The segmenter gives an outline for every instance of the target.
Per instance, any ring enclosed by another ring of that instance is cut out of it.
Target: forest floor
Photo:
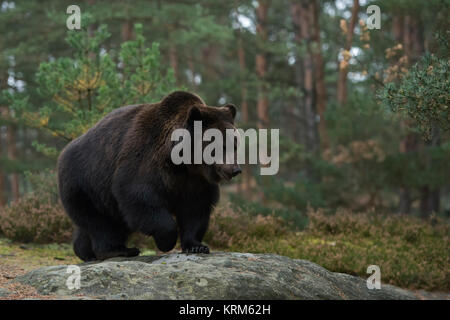
[[[11,284],[10,281],[16,277],[39,267],[66,264],[77,264],[82,262],[74,255],[70,244],[25,244],[14,242],[4,238],[0,238],[0,299],[51,299],[54,297],[40,295],[31,287],[19,284]],[[422,290],[414,290],[415,294],[420,298],[425,299],[450,299],[450,293],[440,292],[430,292]],[[15,294],[1,298],[1,292],[5,289]],[[148,250],[141,253],[145,255],[157,254],[154,250]]]
[[[52,296],[44,296],[40,295],[31,287],[19,284],[11,284],[10,281],[16,277],[21,275],[27,272],[44,266],[48,266],[60,264],[76,264],[81,262],[74,254],[70,244],[48,244],[44,245],[38,244],[27,244],[17,243],[5,238],[0,238],[0,301],[2,299],[1,290],[5,289],[15,294],[9,295],[6,299],[48,299]]]

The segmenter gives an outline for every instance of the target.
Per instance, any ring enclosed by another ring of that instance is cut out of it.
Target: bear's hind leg
[[[115,257],[131,257],[138,256],[140,252],[137,248],[127,248],[125,244],[128,237],[129,233],[125,225],[116,222],[111,219],[107,219],[106,217],[97,216],[95,225],[96,227],[91,229],[90,232],[93,250],[98,260],[103,260]]]
[[[61,198],[64,206],[68,214],[77,226],[79,230],[74,243],[74,252],[83,260],[87,259],[92,260],[92,253],[94,253],[96,259],[101,260],[119,256],[131,257],[139,255],[139,250],[136,248],[127,248],[125,244],[129,234],[129,231],[125,224],[115,220],[110,216],[104,215],[96,209],[88,196],[80,190],[63,193]]]
[[[85,261],[91,261],[96,260],[96,256],[92,248],[92,245],[90,237],[88,233],[84,230],[80,228],[77,228],[75,232],[74,242],[73,246],[75,254],[82,260]]]

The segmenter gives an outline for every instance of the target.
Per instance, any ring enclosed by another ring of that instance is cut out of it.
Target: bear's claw
[[[183,253],[200,253],[209,254],[210,252],[209,247],[202,245],[198,245],[200,246],[193,246],[184,250],[183,249]]]

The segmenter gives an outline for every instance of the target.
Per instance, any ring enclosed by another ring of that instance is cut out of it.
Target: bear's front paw
[[[183,249],[183,253],[200,253],[209,254],[210,252],[209,247],[204,245],[195,245],[197,246],[192,246],[188,248]]]

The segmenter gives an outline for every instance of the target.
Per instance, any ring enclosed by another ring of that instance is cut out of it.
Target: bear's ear
[[[228,104],[224,107],[228,108],[231,113],[233,120],[235,119],[236,113],[237,112],[236,109],[235,105],[231,104]]]
[[[201,112],[198,107],[193,106],[188,110],[186,122],[186,127],[189,128],[193,127],[194,125],[194,121],[202,121],[202,117]]]

